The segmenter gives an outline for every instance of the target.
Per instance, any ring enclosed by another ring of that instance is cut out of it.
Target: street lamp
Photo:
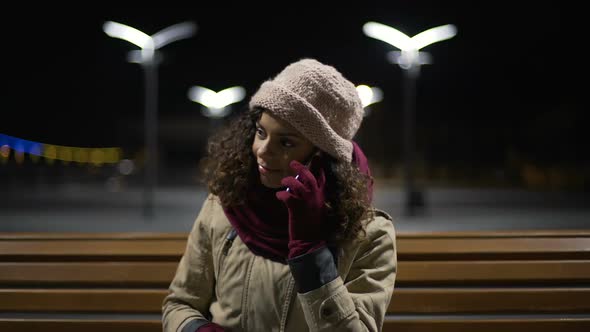
[[[215,129],[219,123],[219,120],[231,113],[231,109],[229,105],[236,103],[244,99],[246,92],[244,88],[240,86],[236,86],[224,89],[218,92],[212,90],[201,86],[193,86],[189,88],[187,95],[189,99],[194,102],[201,104],[201,113],[210,119],[211,123],[211,130]]]
[[[368,22],[363,25],[363,32],[368,36],[385,42],[402,50],[389,52],[387,56],[390,62],[398,64],[404,71],[405,82],[404,89],[404,140],[404,170],[406,199],[405,206],[405,215],[412,216],[425,206],[423,193],[415,188],[413,171],[415,162],[415,136],[414,132],[415,122],[415,110],[416,84],[420,71],[421,65],[433,63],[430,54],[418,51],[428,45],[454,37],[458,31],[454,25],[449,24],[429,29],[418,34],[411,38],[394,28],[380,23]]]
[[[361,100],[362,106],[365,110],[364,116],[368,116],[370,113],[370,109],[368,106],[381,101],[383,98],[383,94],[381,89],[377,87],[372,87],[365,85],[359,85],[355,87],[358,93]]]
[[[188,97],[189,99],[202,105],[201,113],[205,116],[211,118],[221,118],[227,116],[231,111],[228,105],[241,101],[245,96],[245,89],[240,86],[235,86],[216,92],[205,87],[199,86],[194,86],[189,88],[188,93]]]
[[[146,147],[144,201],[143,212],[146,217],[154,217],[154,190],[157,184],[157,124],[158,112],[157,107],[158,99],[157,70],[161,57],[156,51],[160,48],[172,42],[193,36],[197,28],[195,23],[191,22],[179,23],[166,28],[150,36],[134,28],[117,22],[108,21],[103,24],[103,31],[111,37],[126,40],[142,49],[129,52],[128,61],[140,64],[144,70],[145,80],[145,116],[144,121],[145,129],[144,138]]]

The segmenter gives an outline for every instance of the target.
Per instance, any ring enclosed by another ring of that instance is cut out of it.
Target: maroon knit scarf
[[[267,188],[260,184],[249,192],[246,200],[246,204],[238,207],[224,207],[224,211],[230,222],[237,232],[241,239],[254,254],[282,263],[286,263],[286,259],[289,251],[288,246],[289,237],[288,230],[288,212],[284,204],[276,198],[275,193],[283,188],[275,189]],[[367,159],[363,152],[357,144],[353,141],[353,158],[352,162],[358,166],[361,172],[371,175]],[[369,191],[370,199],[372,199],[372,193],[373,181],[371,180],[367,184]]]

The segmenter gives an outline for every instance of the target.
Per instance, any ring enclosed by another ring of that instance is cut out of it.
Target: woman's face
[[[288,123],[270,115],[264,111],[256,124],[256,133],[252,146],[252,150],[257,162],[257,167],[261,182],[265,186],[269,188],[278,188],[282,187],[281,182],[282,178],[295,175],[289,165],[292,160],[296,160],[302,163],[307,162],[311,157],[315,149],[314,145],[304,137]]]

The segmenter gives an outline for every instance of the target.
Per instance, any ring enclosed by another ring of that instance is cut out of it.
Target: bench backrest
[[[529,330],[560,330],[563,326],[573,331],[580,327],[590,329],[590,230],[569,231],[550,231],[398,233],[398,275],[384,330],[423,331],[450,331],[490,329],[496,331]],[[41,323],[48,328],[53,323],[60,332],[67,328],[89,331],[93,329],[157,331],[161,329],[159,319],[162,301],[186,243],[187,233],[156,234],[152,233],[67,233],[63,234],[41,233],[2,233],[0,237],[0,313],[0,331],[26,331],[28,325]],[[105,319],[117,313],[119,320]],[[85,319],[75,319],[79,313]]]

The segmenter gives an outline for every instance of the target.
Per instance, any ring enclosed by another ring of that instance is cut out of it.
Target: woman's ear
[[[327,166],[328,168],[330,163],[329,160],[329,155],[322,151],[318,149],[317,151],[312,154],[310,161],[308,165],[308,169],[316,176],[320,174],[321,173],[325,173],[326,169]]]

